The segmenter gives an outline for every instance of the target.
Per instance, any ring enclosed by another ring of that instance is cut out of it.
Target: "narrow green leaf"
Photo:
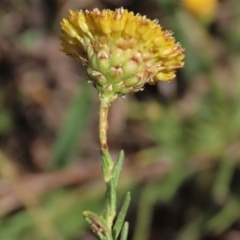
[[[116,192],[113,181],[111,180],[109,183],[109,189],[108,187],[109,193],[109,200],[108,198],[109,202],[110,210],[112,217],[115,217],[116,212],[115,208],[116,210]]]
[[[187,222],[185,226],[183,226],[179,233],[178,239],[181,240],[189,240],[189,239],[193,240],[197,240],[201,239],[201,235],[202,235],[204,231],[203,230],[203,222],[205,221],[206,217],[207,213],[208,215],[208,210],[200,214],[195,218],[191,219],[191,221]]]
[[[102,155],[106,162],[106,165],[110,167],[114,164],[113,163],[111,157],[111,156],[108,150],[104,149],[102,149]]]
[[[103,149],[102,150],[102,169],[104,177],[105,182],[109,182],[112,178],[112,174],[113,162],[111,158],[111,156],[109,152],[107,150]]]
[[[139,202],[137,218],[135,226],[133,240],[142,240],[149,239],[150,227],[150,225],[153,213],[153,207],[157,200],[157,198],[156,194],[159,190],[155,187],[159,185],[158,181],[153,183],[148,183],[143,189],[139,197],[140,201]]]
[[[98,216],[98,215],[92,212],[88,211],[84,211],[83,214],[84,217],[89,224],[93,232],[102,240],[112,240],[111,233],[111,232],[108,228],[105,220],[102,216]]]
[[[222,159],[222,160],[220,163],[219,169],[216,176],[215,181],[213,185],[212,193],[214,198],[216,202],[221,204],[225,201],[229,194],[228,193],[230,188],[230,184],[233,174],[235,165],[233,161],[230,159]]]
[[[123,224],[130,202],[131,199],[130,192],[127,192],[127,193],[122,206],[119,212],[115,223],[113,228],[113,232],[114,240],[118,240],[117,239],[122,228]]]
[[[239,220],[239,218],[240,200],[236,197],[237,198],[233,198],[230,200],[228,202],[222,209],[211,218],[206,220],[208,221],[206,223],[205,230],[206,232],[210,232],[216,235],[219,235],[225,231],[230,228],[230,226]]]
[[[116,188],[118,183],[119,177],[122,169],[124,158],[124,152],[125,151],[121,150],[117,161],[115,165],[114,166],[112,174],[113,175],[114,187]]]
[[[81,137],[85,127],[87,120],[88,112],[90,108],[91,103],[90,98],[90,91],[89,84],[85,83],[80,85],[80,87],[66,115],[65,121],[64,121],[59,133],[53,149],[51,165],[54,168],[61,168],[67,165],[75,151],[78,143]]]
[[[129,227],[129,223],[127,222],[125,222],[122,229],[120,240],[127,240]]]
[[[116,213],[116,191],[113,185],[113,181],[111,180],[107,183],[106,200],[106,206],[105,215],[106,221],[108,224],[108,226],[110,226],[112,222],[115,217]]]

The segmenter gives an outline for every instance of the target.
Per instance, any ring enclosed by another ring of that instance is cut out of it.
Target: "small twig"
[[[31,192],[33,194],[38,197],[45,193],[65,186],[69,186],[77,184],[81,185],[82,184],[99,179],[100,175],[99,169],[99,165],[93,162],[87,164],[83,164],[66,169],[48,173],[33,174],[29,175],[19,176],[18,180],[15,184],[16,188],[24,188],[27,192]],[[5,215],[12,211],[17,209],[21,207],[22,205],[21,199],[19,197],[12,188],[9,188],[9,179],[5,178],[3,182],[0,186],[0,217]],[[91,175],[88,173],[91,172]]]

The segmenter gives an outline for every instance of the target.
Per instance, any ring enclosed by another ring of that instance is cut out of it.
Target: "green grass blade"
[[[219,212],[215,214],[212,218],[208,219],[205,227],[205,231],[208,232],[209,232],[215,235],[219,235],[231,227],[230,226],[239,220],[239,216],[240,210],[239,212],[240,206],[240,201],[238,198],[234,198],[230,200],[229,201]]]
[[[83,131],[87,121],[87,118],[91,103],[90,98],[90,87],[88,83],[82,83],[75,97],[71,106],[66,115],[66,118],[58,135],[55,145],[53,149],[52,158],[52,168],[61,168],[67,165],[75,151],[80,138],[81,138]]]
[[[220,163],[220,164],[215,181],[213,185],[213,189],[212,191],[213,197],[217,203],[222,204],[228,198],[229,194],[230,185],[234,170],[235,166],[234,162],[230,159],[225,159],[224,157]]]

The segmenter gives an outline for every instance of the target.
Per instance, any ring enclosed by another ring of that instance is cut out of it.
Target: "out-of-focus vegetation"
[[[236,240],[240,239],[240,70],[240,6],[237,0],[208,1],[194,0],[177,1],[173,0],[130,1],[110,0],[74,0],[28,1],[0,0],[0,172],[1,176],[0,193],[0,239],[13,240],[74,240],[78,239],[87,240],[94,239],[82,217],[82,211],[86,209],[101,212],[103,206],[104,184],[101,178],[99,145],[97,135],[97,112],[98,104],[96,91],[87,83],[81,66],[60,52],[59,31],[59,20],[66,16],[68,9],[114,8],[122,6],[147,16],[152,19],[157,18],[164,29],[173,29],[176,39],[186,48],[185,68],[178,72],[177,79],[169,83],[159,83],[154,86],[146,86],[145,91],[118,100],[112,107],[110,115],[109,136],[111,153],[116,156],[120,149],[124,149],[126,154],[125,166],[120,181],[119,195],[130,189],[133,197],[128,217],[130,224],[130,239],[137,240]]]

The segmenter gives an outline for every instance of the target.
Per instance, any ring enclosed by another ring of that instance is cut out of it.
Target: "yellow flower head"
[[[131,92],[136,92],[143,89],[145,83],[153,84],[157,81],[169,81],[174,78],[176,69],[183,67],[183,49],[179,43],[176,43],[170,31],[163,31],[161,27],[156,20],[152,21],[141,15],[136,15],[121,8],[114,11],[108,10],[99,11],[97,8],[91,11],[69,11],[68,19],[63,19],[61,23],[62,30],[62,34],[60,38],[62,41],[62,51],[68,55],[81,62],[86,68],[87,73],[93,84],[99,91],[101,97],[108,98],[110,103],[119,96]]]

